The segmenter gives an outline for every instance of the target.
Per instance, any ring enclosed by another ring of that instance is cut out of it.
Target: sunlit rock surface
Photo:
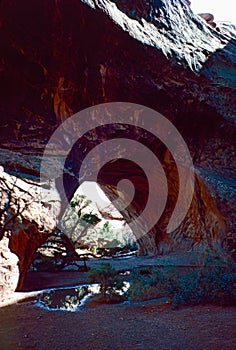
[[[31,182],[27,182],[14,176],[8,174],[2,170],[0,176],[0,184],[1,196],[0,200],[1,218],[1,238],[5,235],[9,235],[9,248],[19,259],[19,269],[21,276],[19,283],[19,288],[21,287],[25,274],[31,262],[32,256],[37,249],[47,238],[56,226],[57,220],[57,216],[60,210],[60,198],[56,199],[55,194],[52,201],[47,202],[48,206],[50,202],[52,207],[45,207],[44,204],[49,193],[50,194],[49,190],[40,187]],[[18,260],[14,260],[15,266]]]
[[[13,292],[14,292],[17,286],[19,277],[19,270],[17,265],[18,261],[18,259],[16,255],[12,253],[10,249],[9,248],[9,241],[10,240],[5,237],[0,241],[0,302],[1,302]]]

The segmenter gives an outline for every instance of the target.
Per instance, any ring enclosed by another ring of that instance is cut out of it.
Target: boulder
[[[30,264],[33,255],[46,239],[56,226],[57,220],[57,215],[60,209],[60,197],[57,202],[55,194],[54,201],[46,204],[51,203],[51,207],[45,207],[44,202],[49,192],[32,182],[27,182],[15,176],[7,174],[2,168],[0,175],[0,189],[1,193],[0,206],[1,237],[4,243],[7,235],[9,238],[9,249],[19,258],[11,261],[17,269],[17,261],[19,266],[20,277],[18,285],[18,290],[22,287],[24,278]]]
[[[18,258],[14,253],[13,254],[9,248],[9,239],[5,236],[0,242],[0,303],[12,293],[14,292],[17,286],[19,277],[19,270],[17,265],[18,261]]]

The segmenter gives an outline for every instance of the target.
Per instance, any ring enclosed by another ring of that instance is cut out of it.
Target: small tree
[[[99,269],[95,268],[92,268],[88,273],[88,278],[90,283],[99,282],[101,286],[101,291],[103,299],[107,301],[118,301],[122,300],[122,295],[118,292],[122,290],[124,286],[124,282],[121,280],[117,274],[116,270],[108,263],[102,262]]]
[[[0,241],[7,232],[12,232],[13,229],[17,227],[17,225],[22,223],[27,216],[27,212],[34,203],[38,203],[42,200],[41,195],[35,196],[35,186],[26,184],[22,181],[16,177],[10,176],[9,175],[5,176],[5,172],[4,175],[0,179],[0,190],[1,194],[0,203]]]
[[[74,242],[78,241],[87,234],[88,229],[97,225],[101,221],[99,217],[91,211],[88,213],[84,213],[84,210],[93,202],[83,195],[75,195],[66,210],[61,220],[60,224],[63,232]]]

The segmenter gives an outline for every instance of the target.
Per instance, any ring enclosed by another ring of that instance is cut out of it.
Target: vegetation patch
[[[100,264],[100,268],[92,268],[88,273],[88,278],[90,283],[99,282],[100,284],[101,298],[104,302],[111,303],[117,303],[123,301],[126,295],[125,293],[126,289],[126,284],[117,273],[115,269],[108,263],[103,262]]]
[[[148,275],[144,275],[139,272],[133,272],[130,277],[130,287],[127,294],[132,301],[139,301],[163,297],[169,297],[172,301],[173,308],[183,305],[194,305],[210,303],[220,305],[236,305],[236,271],[235,264],[229,259],[224,259],[210,253],[205,260],[203,266],[199,268],[195,268],[192,272],[181,272],[172,266],[168,266],[164,268],[153,267]]]

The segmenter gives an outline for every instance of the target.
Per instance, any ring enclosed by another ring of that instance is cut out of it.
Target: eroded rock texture
[[[9,248],[9,241],[10,240],[5,237],[0,241],[0,302],[11,293],[14,292],[17,286],[19,277],[19,270],[17,265],[18,261],[18,259],[16,255],[12,253],[10,249]]]
[[[8,174],[1,170],[0,175],[0,188],[1,192],[0,205],[0,213],[1,229],[0,234],[4,241],[8,238],[10,251],[15,254],[18,258],[12,260],[12,265],[16,265],[19,259],[19,264],[20,279],[17,288],[21,288],[25,275],[31,262],[32,256],[47,238],[54,229],[56,225],[56,218],[60,208],[60,202],[56,202],[56,196],[54,196],[53,201],[50,202],[49,191],[38,186],[31,182],[30,183],[16,177]],[[44,205],[45,201],[47,201],[47,208]],[[51,202],[51,207],[48,206]]]
[[[168,175],[169,192],[168,205],[161,220],[151,232],[140,241],[141,253],[156,254],[165,246],[169,250],[178,244],[183,247],[209,241],[209,243],[228,241],[232,251],[234,247],[235,201],[235,120],[236,54],[235,33],[233,25],[229,31],[227,25],[218,32],[206,24],[204,20],[194,14],[186,3],[180,0],[122,1],[75,0],[61,1],[46,0],[38,1],[3,1],[0,6],[0,34],[1,50],[0,71],[1,161],[6,170],[24,177],[28,176],[37,181],[39,174],[41,157],[46,144],[55,129],[72,114],[99,103],[123,101],[136,103],[155,109],[173,122],[187,142],[197,172],[194,199],[186,220],[178,230],[169,236],[165,232],[166,224],[176,201],[176,170],[172,164],[165,161],[166,150],[164,145],[127,126],[120,128],[108,128],[85,135],[74,148],[66,164],[64,182],[68,197],[72,196],[77,184],[73,176],[78,174],[80,165],[86,154],[103,140],[114,137],[130,137],[146,144],[159,158]],[[144,204],[147,185],[143,173],[129,165],[113,162],[100,172],[99,183],[111,198],[116,195],[116,184],[120,178],[133,177],[137,193],[132,205],[123,214],[129,221],[141,212]],[[57,144],[70,145],[70,131],[65,129],[64,137]],[[227,225],[225,237],[223,219],[218,210],[222,213]],[[159,174],[153,174],[155,180]]]

